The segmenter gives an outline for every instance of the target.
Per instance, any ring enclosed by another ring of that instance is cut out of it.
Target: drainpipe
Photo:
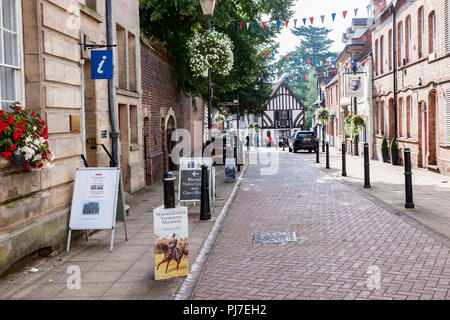
[[[393,42],[393,81],[394,101],[394,136],[397,140],[398,134],[398,127],[397,102],[397,38],[396,17],[396,13],[394,10],[394,6],[391,6],[390,10],[392,14],[393,25],[392,30],[393,30],[392,34],[393,38],[392,44]]]
[[[110,136],[112,140],[112,167],[118,167],[118,145],[120,133],[118,132],[117,119],[116,108],[116,104],[114,92],[114,78],[108,80],[108,89],[109,107],[109,111],[111,130]],[[114,45],[114,36],[113,29],[114,31],[113,18],[113,0],[106,0],[106,7],[107,29],[107,45]],[[113,75],[114,73],[114,62],[113,64]]]
[[[85,59],[80,59],[79,64],[81,72],[81,123],[81,130],[82,146],[83,160],[85,163],[85,167],[87,163],[86,158],[87,153],[86,150],[86,135],[85,114],[85,78],[84,69]]]

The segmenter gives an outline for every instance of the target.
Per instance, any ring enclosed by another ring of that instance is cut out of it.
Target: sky
[[[358,8],[357,18],[368,18],[366,6],[371,2],[368,0],[297,0],[294,9],[295,12],[291,19],[298,19],[297,25],[303,25],[302,18],[307,18],[307,26],[311,25],[309,18],[314,16],[314,22],[313,26],[320,27],[324,26],[332,30],[330,37],[334,42],[331,51],[339,52],[345,48],[342,42],[342,35],[351,24],[351,19],[355,17],[354,13],[354,9]],[[277,40],[280,44],[279,54],[284,55],[293,50],[299,45],[300,40],[290,32],[291,28],[283,28]],[[325,14],[325,19],[323,25],[320,16]],[[345,20],[343,17],[343,11],[348,11]],[[332,13],[336,13],[336,18],[332,22]],[[289,26],[293,25],[294,21],[290,21]]]

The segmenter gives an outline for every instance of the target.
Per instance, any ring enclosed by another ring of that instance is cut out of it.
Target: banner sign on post
[[[113,56],[111,50],[96,50],[91,52],[91,79],[113,79]]]
[[[155,280],[165,279],[175,277],[188,275],[189,271],[189,263],[188,224],[188,208],[177,206],[176,208],[166,209],[162,206],[153,210],[155,258]]]
[[[212,158],[181,158],[180,161],[179,175],[179,179],[178,198],[179,202],[200,202],[201,198],[201,189],[202,171],[201,167],[204,163],[208,166],[208,170],[210,197],[212,193],[211,185],[213,180],[211,166],[212,168]]]
[[[344,95],[347,97],[364,97],[364,78],[362,74],[345,74],[344,81],[345,82],[344,89]]]
[[[80,168],[76,171],[69,225],[69,231],[67,247],[68,252],[70,248],[71,230],[112,230],[110,252],[113,248],[114,233],[116,220],[118,212],[125,224],[125,233],[127,238],[126,221],[125,206],[120,168]]]

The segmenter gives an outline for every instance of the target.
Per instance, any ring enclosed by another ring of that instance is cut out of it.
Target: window
[[[435,13],[436,12],[432,11],[429,16],[428,22],[429,22],[428,28],[429,44],[429,54],[431,54],[435,52],[436,36],[436,24]]]
[[[405,56],[406,62],[409,62],[410,60],[411,48],[412,39],[411,41],[411,17],[409,16],[407,16],[405,26],[405,34],[406,38],[405,45]]]
[[[97,0],[79,0],[79,2],[87,7],[92,10],[95,11],[97,10]]]
[[[128,59],[129,67],[128,65],[129,79],[129,86],[128,90],[131,91],[136,92],[137,90],[137,83],[136,52],[136,42],[134,34],[128,33]]]
[[[381,75],[383,73],[384,57],[384,36],[381,36],[380,41],[380,71]]]
[[[379,112],[380,114],[379,107],[379,103],[377,102],[375,102],[374,113],[374,120],[375,130],[376,134],[380,134],[379,127]]]
[[[390,29],[388,35],[388,49],[389,53],[388,54],[388,58],[389,70],[392,70],[392,50],[393,36],[392,29]]]
[[[375,40],[375,63],[374,67],[375,71],[375,75],[378,75],[378,40],[379,39]]]
[[[421,58],[423,54],[423,46],[424,28],[424,10],[423,6],[419,8],[418,13],[418,54],[419,58]]]
[[[449,0],[446,0],[444,4],[444,9],[445,17],[444,21],[445,27],[444,25],[445,31],[445,50],[446,54],[449,54],[450,52],[450,19]]]
[[[404,41],[403,24],[401,21],[398,25],[398,55],[397,60],[398,58],[397,65],[400,66],[402,65],[402,59],[404,58],[404,54],[403,50],[404,46]]]
[[[411,134],[412,130],[411,131],[412,121],[412,111],[411,107],[412,101],[411,95],[407,97],[406,110],[406,123],[407,137],[410,138],[411,138]]]
[[[21,68],[21,47],[19,38],[20,34],[20,25],[19,21],[20,17],[18,14],[19,10],[20,1],[12,0],[0,0],[1,11],[0,12],[0,109],[6,109],[11,106],[14,102],[22,100],[22,96],[23,80]]]
[[[398,116],[399,122],[399,128],[400,130],[399,135],[400,137],[404,137],[405,135],[406,117],[405,106],[403,102],[403,98],[401,98],[399,99],[398,108],[399,113],[398,111],[399,118]]]
[[[446,92],[446,107],[445,126],[446,139],[445,143],[446,145],[450,145],[450,89],[447,89]]]

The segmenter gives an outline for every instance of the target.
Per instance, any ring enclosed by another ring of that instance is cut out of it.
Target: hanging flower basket
[[[201,77],[209,68],[215,73],[222,75],[228,75],[232,68],[234,60],[233,51],[233,43],[227,35],[218,32],[212,29],[208,34],[201,34],[197,33],[188,41],[187,45],[189,50],[190,67],[195,77]]]
[[[225,116],[219,113],[214,117],[214,122],[220,126],[221,124],[225,122],[226,118],[225,120]]]
[[[19,166],[25,170],[36,169],[43,169],[52,168],[54,157],[48,146],[48,129],[44,121],[32,111],[25,108],[21,108],[17,102],[12,108],[13,112],[6,112],[0,109],[0,156],[11,161],[14,166]]]
[[[329,110],[323,107],[322,107],[318,109],[317,108],[316,115],[318,120],[322,122],[320,123],[327,124],[329,123]]]
[[[365,122],[364,118],[360,115],[356,114],[356,115],[351,114],[345,118],[345,130],[347,134],[348,135],[352,137],[352,139],[355,139],[363,127],[365,123]]]

